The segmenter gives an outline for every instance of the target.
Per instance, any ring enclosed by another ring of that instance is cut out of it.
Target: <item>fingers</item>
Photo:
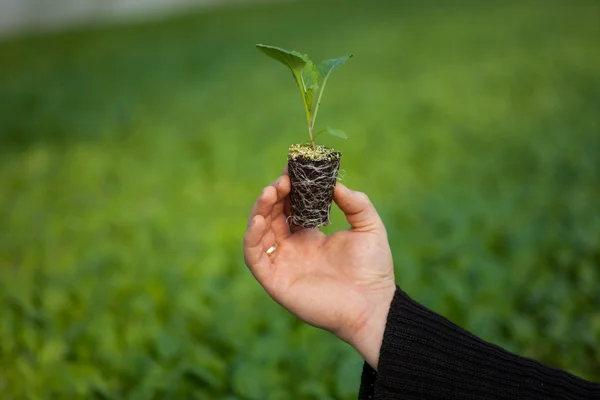
[[[283,206],[284,204],[283,211],[284,216],[285,214],[286,220],[290,215],[290,202],[289,197],[286,197],[286,199],[284,199]],[[289,177],[288,170],[288,165],[287,163],[284,169],[283,174],[283,175],[288,176],[288,180],[290,183],[290,192],[291,190],[291,181]]]
[[[292,234],[287,223],[285,211],[285,203],[291,190],[291,186],[286,166],[281,176],[272,184],[265,187],[253,206],[248,221],[248,228],[244,237],[244,256],[246,264],[259,282],[264,286],[272,268],[272,263],[265,251],[276,242],[280,242]]]
[[[291,188],[289,177],[287,174],[287,166],[286,166],[281,176],[272,184],[264,188],[261,194],[253,206],[248,221],[248,225],[255,215],[261,215],[266,218],[271,215],[276,216],[280,213],[284,212],[286,198],[290,192]]]
[[[272,270],[272,263],[265,251],[275,243],[279,242],[291,235],[284,211],[284,204],[291,189],[286,167],[280,177],[271,185],[265,187],[253,206],[248,221],[248,228],[244,237],[244,256],[245,262],[257,280],[264,286],[266,285]]]
[[[344,213],[348,221],[353,229],[366,231],[375,230],[381,230],[385,231],[383,224],[375,208],[366,194],[348,189],[346,186],[338,182],[336,185],[334,193],[334,201]]]
[[[291,188],[289,176],[283,175],[272,185],[275,187],[277,195],[277,200],[271,212],[271,227],[277,239],[283,239],[289,237],[291,234],[289,226],[287,222],[287,215],[285,211],[286,203],[289,202],[288,196],[290,192]]]
[[[284,201],[289,194],[291,189],[290,178],[286,175],[282,175],[271,185],[276,189],[277,201],[273,209],[273,215],[277,215],[284,212],[285,201]]]
[[[267,285],[272,272],[272,266],[271,261],[265,251],[263,243],[265,239],[265,235],[269,230],[266,224],[265,218],[261,215],[256,215],[250,222],[246,233],[243,240],[244,258],[246,264],[249,268],[254,276],[263,286]]]
[[[249,217],[248,224],[249,225],[255,216],[259,215],[266,219],[270,215],[277,200],[277,191],[272,185],[265,187],[253,206]]]

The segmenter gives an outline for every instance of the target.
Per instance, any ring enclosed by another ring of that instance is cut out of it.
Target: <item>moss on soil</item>
[[[299,157],[315,161],[331,160],[340,160],[342,153],[335,150],[335,149],[320,145],[317,145],[314,149],[310,143],[306,143],[304,144],[294,144],[289,147],[288,155],[288,159],[293,160]]]

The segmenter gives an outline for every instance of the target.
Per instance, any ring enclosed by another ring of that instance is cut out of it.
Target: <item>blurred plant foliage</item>
[[[322,111],[328,122],[345,126],[352,139],[343,143],[346,184],[369,193],[386,222],[395,257],[398,283],[416,299],[491,342],[590,379],[600,380],[600,119],[600,5],[594,2],[569,2],[435,3],[393,2],[321,2],[316,17],[310,5],[280,4],[218,10],[160,22],[5,40],[0,49],[0,399],[154,398],[240,399],[351,399],[356,397],[361,361],[354,351],[330,335],[303,325],[272,302],[244,268],[240,247],[248,210],[262,186],[274,179],[285,164],[287,146],[304,133],[303,117],[293,85],[272,85],[274,75],[287,73],[254,50],[254,43],[281,43],[284,47],[305,49],[320,59],[331,54],[355,52],[352,68],[340,69],[329,90],[336,93]],[[330,229],[344,229],[344,219],[336,210]]]

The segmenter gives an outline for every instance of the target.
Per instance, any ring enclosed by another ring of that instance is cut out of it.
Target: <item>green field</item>
[[[289,73],[253,48],[257,42],[304,51],[317,60],[352,53],[356,56],[330,78],[316,125],[342,128],[352,139],[323,139],[343,152],[344,183],[369,194],[387,226],[395,259],[397,281],[411,296],[487,340],[589,379],[600,381],[600,19],[600,3],[594,1],[460,2],[387,1],[365,2],[321,1],[220,9],[155,22],[4,40],[0,45],[0,399],[221,399],[225,400],[356,399],[361,360],[350,347],[288,315],[266,295],[244,266],[240,245],[250,207],[264,185],[276,178],[286,163],[287,145],[307,140],[302,103]],[[347,227],[336,208],[327,232]]]

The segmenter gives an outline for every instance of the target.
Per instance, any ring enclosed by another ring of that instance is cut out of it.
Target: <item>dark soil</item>
[[[301,226],[307,228],[316,228],[328,225],[333,195],[340,164],[341,153],[333,151],[327,159],[314,160],[302,156],[288,157],[288,171],[291,181],[290,205],[291,223],[296,226]]]

